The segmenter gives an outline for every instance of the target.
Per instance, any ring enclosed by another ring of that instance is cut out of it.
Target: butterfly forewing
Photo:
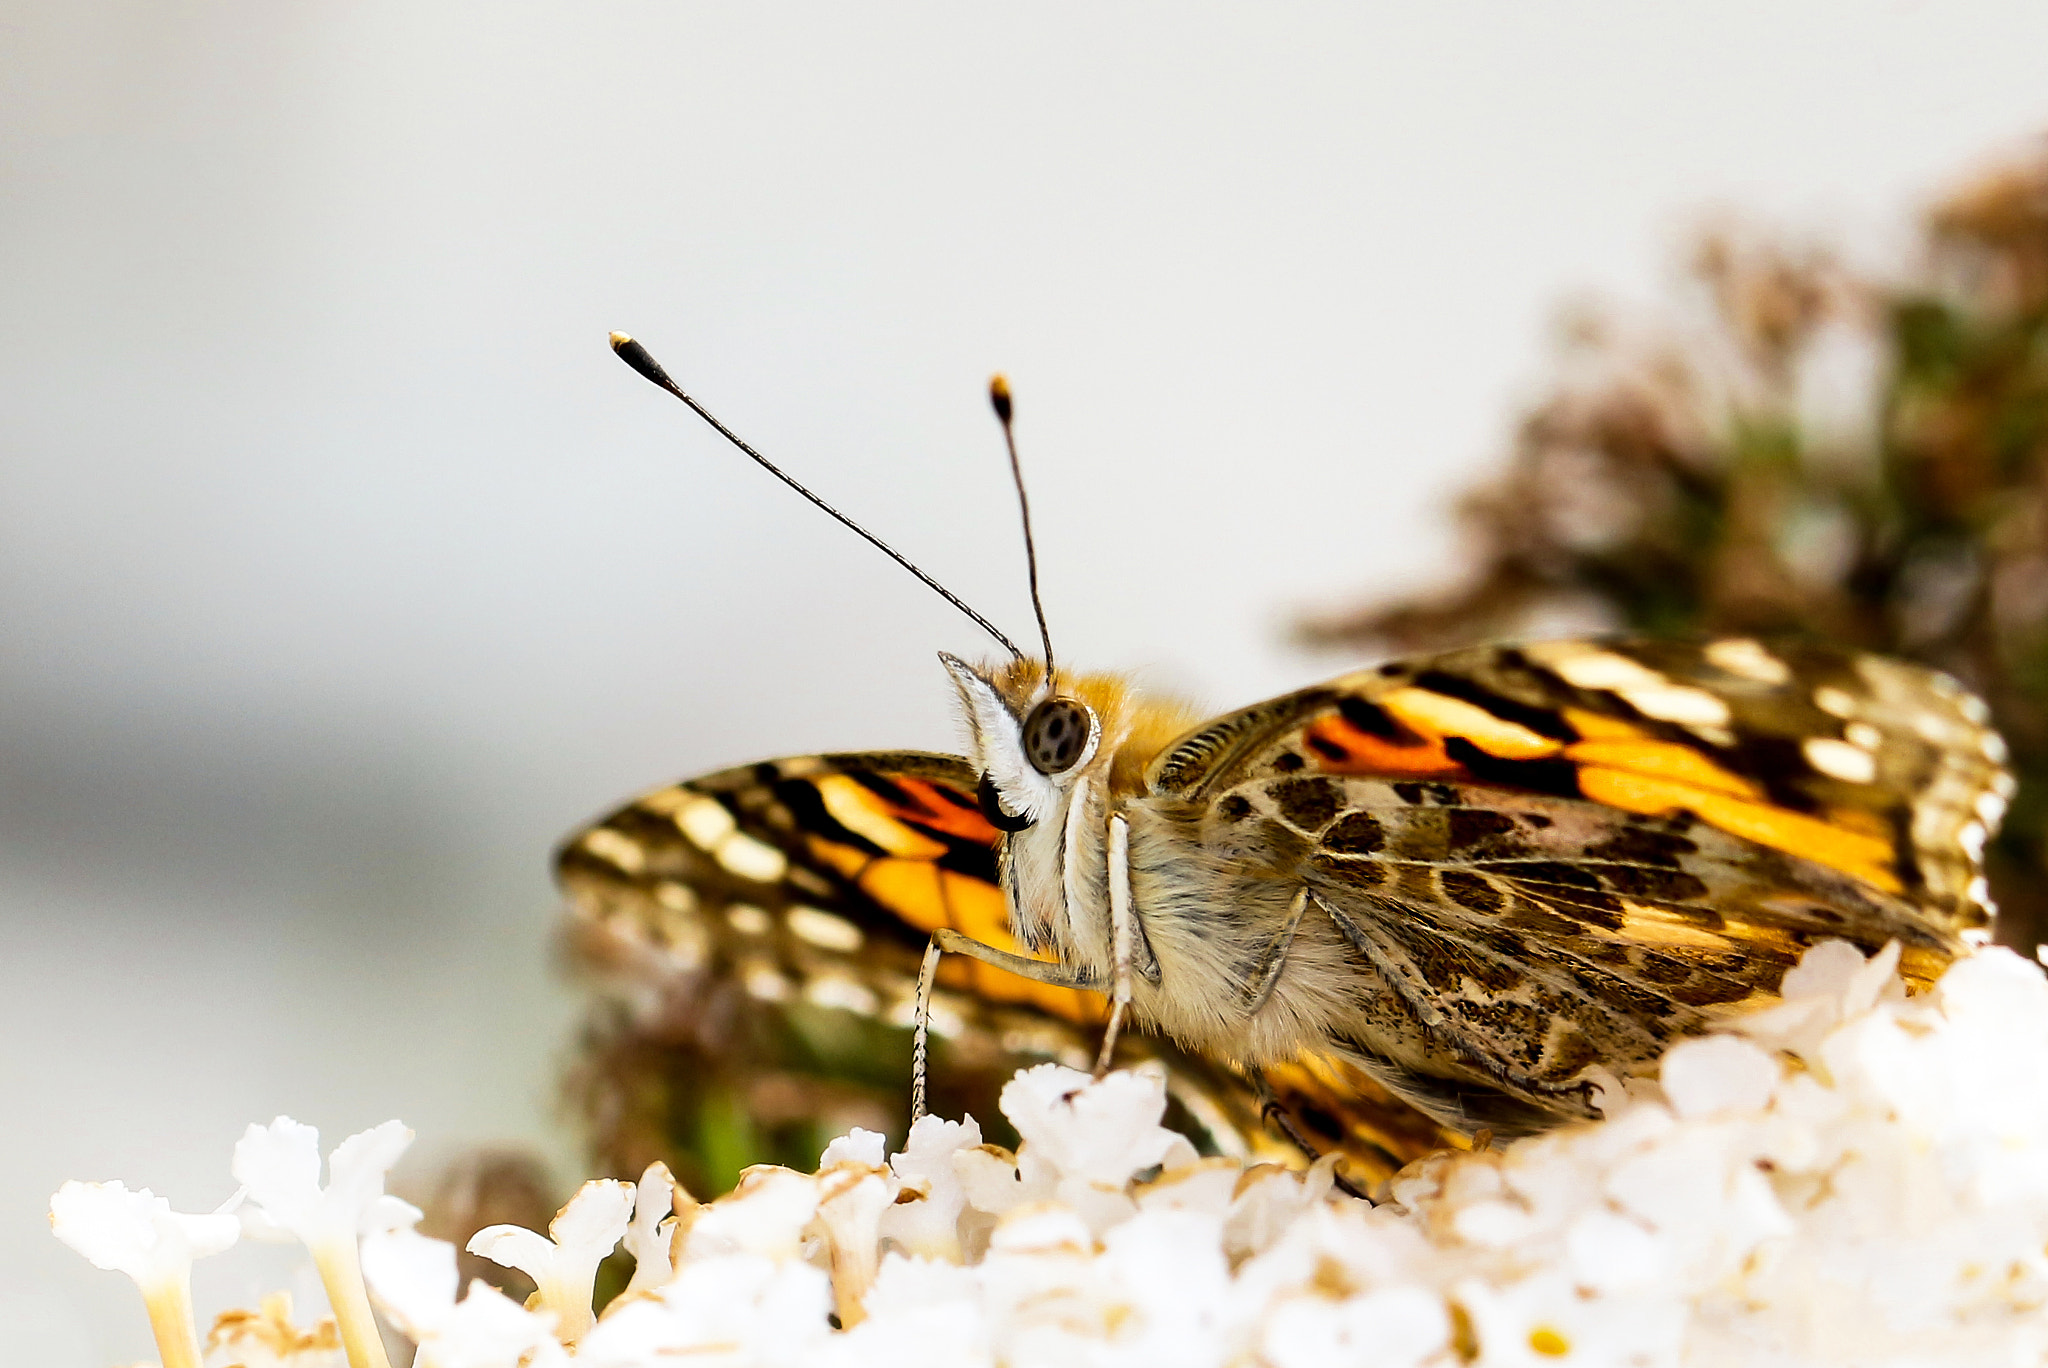
[[[955,756],[897,752],[803,757],[742,767],[651,792],[574,837],[558,855],[558,873],[582,920],[648,952],[672,956],[678,969],[751,979],[758,995],[798,994],[907,1021],[919,960],[932,929],[946,925],[987,943],[1008,944],[1007,914],[995,878],[994,831],[975,808],[973,772]],[[1027,1003],[1065,1021],[1093,1022],[1102,1016],[1099,998],[1030,982],[968,960],[943,964],[941,985],[989,1003]]]

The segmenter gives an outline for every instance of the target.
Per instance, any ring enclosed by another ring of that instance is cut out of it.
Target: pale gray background
[[[806,748],[949,743],[953,730],[934,649],[986,650],[970,625],[725,449],[606,354],[608,328],[638,332],[722,414],[1021,636],[1031,628],[986,374],[1015,381],[1053,624],[1070,661],[1126,667],[1224,706],[1336,669],[1284,648],[1286,612],[1437,577],[1450,555],[1445,496],[1493,455],[1543,374],[1548,320],[1571,291],[1654,299],[1687,223],[1720,204],[1896,253],[1916,203],[2048,121],[2048,10],[2037,4],[915,5],[6,0],[0,11],[0,1359],[81,1368],[149,1352],[138,1301],[49,1239],[41,1212],[61,1179],[121,1177],[202,1209],[226,1196],[228,1147],[244,1123],[286,1111],[339,1135],[399,1114],[438,1149],[508,1137],[574,1152],[550,1118],[552,1074],[574,1007],[548,971],[546,852],[561,832],[634,789],[699,769]],[[205,1270],[208,1312],[274,1272],[237,1250]]]

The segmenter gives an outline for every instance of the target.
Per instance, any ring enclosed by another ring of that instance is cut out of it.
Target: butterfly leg
[[[1254,1070],[1251,1075],[1260,1105],[1262,1119],[1270,1122],[1313,1163],[1320,1161],[1324,1154],[1297,1128],[1291,1113],[1277,1099],[1262,1072]],[[1332,1176],[1335,1186],[1348,1195],[1371,1204],[1371,1198],[1349,1181],[1339,1169],[1332,1169]]]
[[[1027,979],[1054,986],[1087,991],[1100,991],[1101,981],[1091,972],[1053,962],[1029,958],[986,945],[950,928],[940,928],[933,933],[920,968],[915,1002],[913,1038],[912,1125],[926,1114],[930,1001],[941,953],[959,953]]]
[[[911,1101],[911,1122],[913,1126],[927,1114],[929,1007],[941,951],[935,937],[925,952],[917,981],[914,1012],[912,1091]]]
[[[1105,1030],[1094,1071],[1098,1080],[1108,1072],[1114,1048],[1130,1001],[1135,932],[1129,869],[1129,832],[1127,819],[1120,815],[1111,817],[1109,822],[1106,860],[1112,937],[1113,970],[1111,1015]]]
[[[1302,887],[1295,895],[1284,928],[1269,946],[1259,966],[1256,977],[1248,984],[1244,1006],[1247,1017],[1255,1015],[1266,1005],[1280,980],[1292,942],[1299,929],[1310,901],[1309,889]]]

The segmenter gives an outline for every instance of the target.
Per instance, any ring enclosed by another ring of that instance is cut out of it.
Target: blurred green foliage
[[[1730,231],[1705,235],[1690,264],[1692,319],[1643,336],[1596,315],[1575,319],[1556,389],[1527,415],[1503,470],[1465,496],[1459,512],[1475,553],[1470,574],[1452,587],[1307,623],[1302,635],[1317,645],[1390,654],[1435,650],[1487,639],[1597,629],[1653,633],[1798,634],[1918,659],[1952,673],[1984,696],[2011,745],[2021,787],[2002,834],[1987,855],[2003,940],[2031,948],[2048,923],[2048,458],[2048,144],[2033,157],[1980,178],[1926,216],[1919,260],[1897,279],[1854,272],[1823,251]]]

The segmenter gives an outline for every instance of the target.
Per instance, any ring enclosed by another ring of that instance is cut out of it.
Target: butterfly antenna
[[[1049,685],[1054,677],[1054,660],[1048,625],[1040,594],[1038,572],[1029,507],[1014,437],[1012,396],[1005,378],[999,373],[991,378],[989,389],[991,404],[1002,426],[1011,469],[1019,503],[1025,544],[1030,595],[1044,647],[1046,679]]]
[[[625,333],[613,332],[609,341],[616,354],[636,372],[683,403],[734,446],[817,507],[877,548],[981,627],[1014,656],[1022,660],[1025,654],[986,618],[896,550],[775,465],[713,415],[702,404],[682,389],[641,344]]]

